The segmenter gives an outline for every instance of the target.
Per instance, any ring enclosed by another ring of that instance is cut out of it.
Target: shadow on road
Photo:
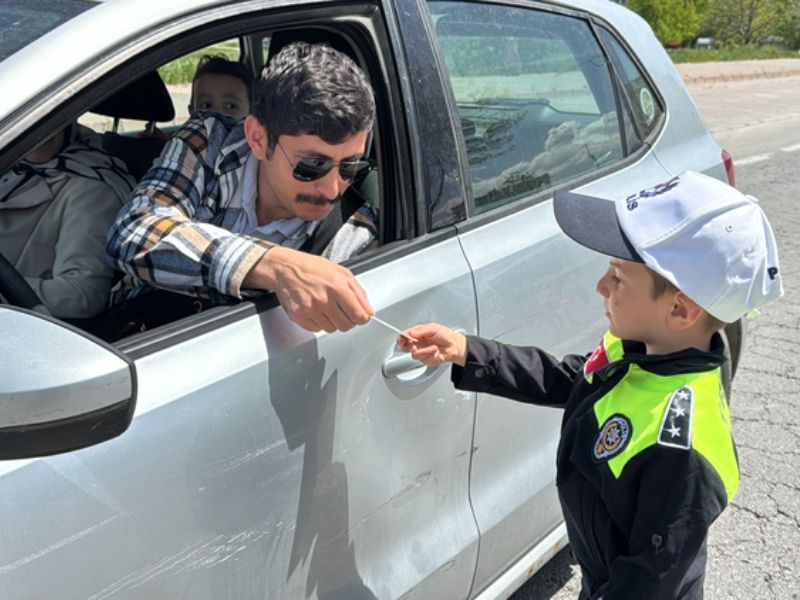
[[[578,577],[572,567],[577,568],[576,563],[572,558],[568,546],[557,554],[521,588],[511,596],[509,600],[551,600],[573,577]]]

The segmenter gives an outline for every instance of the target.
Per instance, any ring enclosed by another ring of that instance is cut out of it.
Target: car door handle
[[[411,354],[407,353],[403,353],[391,357],[384,361],[382,368],[383,377],[391,378],[396,377],[417,369],[425,368],[424,364],[412,358]]]
[[[387,378],[397,378],[404,382],[417,382],[430,379],[433,374],[449,365],[447,362],[440,364],[428,366],[412,358],[411,353],[402,352],[397,353],[384,361],[382,365],[382,374]],[[404,375],[413,371],[423,369],[419,374],[413,377],[401,377]],[[455,330],[460,333],[464,333],[463,329],[459,328]]]

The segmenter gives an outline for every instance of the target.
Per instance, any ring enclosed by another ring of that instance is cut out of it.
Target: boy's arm
[[[588,357],[569,355],[560,361],[539,348],[510,346],[475,336],[467,336],[437,323],[429,323],[408,328],[398,340],[398,344],[426,366],[449,361],[453,363],[451,378],[455,386],[460,389],[488,393],[523,402],[563,407],[569,395],[575,378],[580,374]]]
[[[705,568],[705,547],[708,528],[727,505],[727,496],[721,480],[709,463],[697,451],[654,447],[652,453],[638,469],[639,476],[637,506],[628,543],[629,554],[619,558],[611,564],[609,581],[593,596],[592,600],[626,600],[632,598],[671,599],[702,585],[702,578]]]
[[[534,347],[512,346],[474,336],[467,336],[467,352],[464,366],[452,365],[451,380],[458,389],[488,393],[527,403],[544,404],[550,406],[564,406],[572,388],[575,377],[580,373],[586,358],[578,355],[568,355],[561,361],[539,348]]]

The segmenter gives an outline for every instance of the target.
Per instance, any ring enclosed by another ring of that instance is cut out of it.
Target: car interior
[[[158,123],[167,136],[177,130],[175,102],[157,69],[153,69],[119,87],[115,92],[95,104],[86,112],[111,119],[111,127],[101,133],[102,148],[109,154],[122,160],[137,183],[153,164],[167,142],[151,135]],[[154,301],[136,305],[123,317],[131,322],[122,327],[116,322],[119,318],[119,306],[87,319],[62,319],[72,325],[85,330],[109,342],[117,341],[122,336],[138,333],[199,312],[211,306],[208,302],[160,291],[154,295]],[[258,34],[260,45],[239,37],[240,48],[244,49],[247,41],[264,48],[264,56],[241,56],[240,61],[257,76],[261,61],[265,66],[285,46],[295,41],[327,44],[351,57],[370,75],[363,58],[341,33],[321,27],[305,27],[277,30]],[[336,207],[317,229],[314,235],[302,249],[314,253],[321,253],[341,224],[366,201],[370,201],[378,212],[381,202],[381,175],[377,166],[349,187]],[[368,139],[366,157],[373,165],[378,165],[378,152],[374,141],[379,119]],[[380,244],[395,238],[397,226],[380,223]],[[124,275],[117,270],[114,283]],[[126,121],[124,131],[119,127],[122,120]],[[15,271],[12,265],[6,265],[11,271]]]

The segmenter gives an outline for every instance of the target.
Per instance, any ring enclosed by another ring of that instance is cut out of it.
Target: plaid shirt
[[[199,113],[190,120],[168,141],[161,154],[134,190],[131,199],[120,212],[108,235],[106,250],[109,262],[127,275],[112,290],[112,304],[134,297],[149,285],[223,302],[264,292],[257,290],[242,290],[242,281],[251,269],[275,243],[252,236],[232,232],[242,213],[242,193],[236,190],[242,185],[246,162],[251,153],[241,125],[228,118],[210,113]],[[376,237],[376,214],[369,205],[364,205],[340,229],[323,254],[335,261],[344,260],[374,245]]]

